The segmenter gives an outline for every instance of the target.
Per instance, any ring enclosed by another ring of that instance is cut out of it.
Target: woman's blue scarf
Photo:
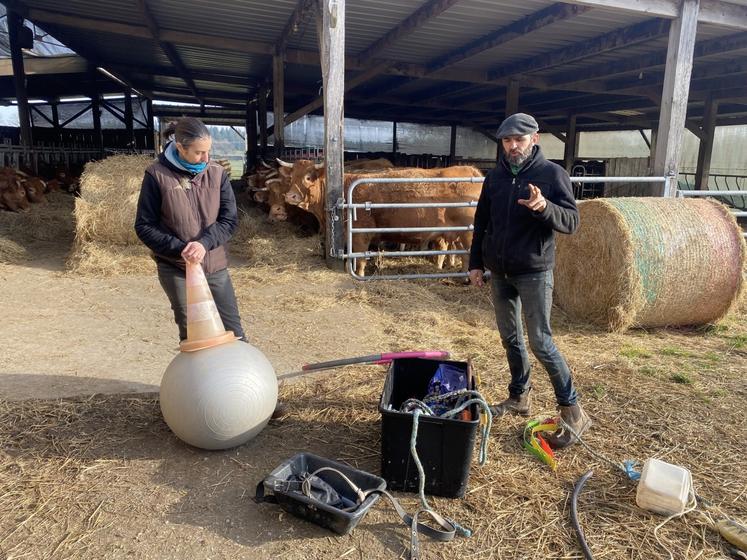
[[[204,170],[207,166],[207,162],[202,162],[194,164],[188,162],[181,158],[174,142],[170,142],[166,147],[165,151],[165,155],[168,161],[178,168],[191,173],[197,174]]]

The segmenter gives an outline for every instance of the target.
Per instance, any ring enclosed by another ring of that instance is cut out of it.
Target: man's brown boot
[[[576,435],[580,436],[592,425],[592,420],[578,404],[568,406],[560,406],[560,416],[562,420]],[[561,449],[569,446],[579,441],[571,432],[562,425],[557,431],[547,436],[546,440],[552,449]]]
[[[529,416],[530,412],[530,389],[517,396],[511,395],[505,400],[497,404],[490,407],[491,412],[494,418],[509,414],[524,416]]]

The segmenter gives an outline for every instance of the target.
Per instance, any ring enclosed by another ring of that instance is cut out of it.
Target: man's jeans
[[[245,341],[245,334],[242,327],[237,303],[234,291],[227,268],[211,274],[206,274],[207,281],[218,311],[226,330],[232,331],[238,337]],[[157,266],[159,281],[169,299],[179,331],[180,340],[187,340],[187,326],[186,275],[185,271],[173,265],[159,260]]]
[[[553,286],[553,271],[547,271],[510,276],[497,274],[491,274],[492,295],[497,325],[507,356],[511,377],[509,388],[510,395],[517,396],[531,388],[529,359],[524,340],[521,313],[523,305],[528,337],[531,350],[548,372],[553,386],[557,402],[561,406],[576,404],[577,396],[568,365],[553,342],[550,324]]]

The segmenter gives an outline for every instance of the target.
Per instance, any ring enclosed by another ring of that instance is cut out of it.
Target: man
[[[517,113],[504,120],[497,133],[503,147],[498,164],[485,178],[474,219],[474,234],[470,255],[469,272],[471,284],[483,287],[483,273],[486,268],[491,271],[491,285],[497,325],[507,356],[511,376],[508,399],[490,408],[497,417],[506,414],[530,415],[530,366],[522,329],[521,312],[523,307],[530,348],[549,374],[563,422],[580,436],[591,424],[591,420],[577,402],[578,398],[569,367],[553,342],[550,324],[555,253],[554,231],[570,235],[578,228],[579,218],[568,175],[563,168],[545,159],[539,145],[538,123],[531,115]],[[547,438],[553,448],[562,448],[574,443],[577,439],[567,430],[562,428]]]

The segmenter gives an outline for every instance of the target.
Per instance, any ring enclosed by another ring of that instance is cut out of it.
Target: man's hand
[[[206,249],[201,243],[196,241],[193,241],[188,243],[180,255],[187,261],[194,263],[201,263],[206,253]]]
[[[536,212],[541,212],[547,207],[547,202],[538,187],[530,183],[529,185],[530,197],[529,199],[519,199],[518,203]]]
[[[469,271],[469,278],[470,282],[473,286],[480,287],[484,286],[483,274],[483,270],[479,269],[473,269]]]

